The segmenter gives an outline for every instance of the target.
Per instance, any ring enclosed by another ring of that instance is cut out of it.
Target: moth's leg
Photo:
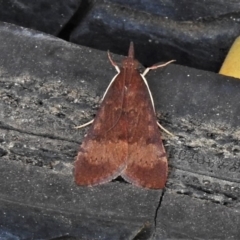
[[[120,73],[120,70],[118,66],[113,60],[111,57],[109,50],[108,52],[108,56],[109,60],[111,63],[115,68],[118,73]]]
[[[153,65],[152,67],[146,68],[142,75],[144,81],[148,89],[152,103],[154,110],[155,112],[154,102],[152,96],[152,95],[148,86],[147,82],[145,78],[145,75],[150,71],[148,70],[153,70],[158,68],[166,66],[171,63],[175,61],[176,60],[173,60],[169,61],[163,64],[157,65]],[[175,136],[171,133],[166,129],[162,126],[161,125],[158,121],[157,124],[161,130],[162,129],[165,132],[171,136]]]
[[[142,75],[144,76],[150,71],[148,70],[153,70],[158,68],[166,66],[171,63],[176,61],[177,60],[172,60],[170,61],[169,61],[163,64],[158,65],[154,65],[151,67],[146,68]]]
[[[79,129],[87,126],[93,123],[94,119],[92,119],[92,120],[86,123],[79,126],[74,127],[75,129]]]
[[[110,87],[114,81],[116,77],[117,77],[120,72],[120,70],[118,66],[113,60],[111,57],[109,50],[108,52],[108,56],[109,60],[111,63],[115,68],[118,73],[116,74],[109,84],[104,94],[103,95],[102,99],[99,101],[102,102],[105,97],[105,96],[107,93]]]
[[[157,121],[157,123],[158,127],[171,136],[174,137],[174,134],[173,134],[166,129]]]
[[[113,79],[112,79],[105,92],[101,100],[99,101],[102,102],[110,87],[119,73],[120,73],[120,70],[118,66],[113,60],[111,57],[109,50],[108,52],[108,56],[109,60],[111,63],[115,68],[118,73],[118,74],[115,75]],[[86,123],[79,126],[74,127],[75,129],[79,129],[87,126],[93,123],[94,119]]]

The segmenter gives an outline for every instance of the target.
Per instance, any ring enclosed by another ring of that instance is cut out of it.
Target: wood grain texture
[[[152,71],[148,76],[148,81],[155,100],[156,111],[161,113],[160,119],[164,126],[179,138],[166,138],[168,161],[170,168],[168,176],[167,188],[161,203],[159,201],[162,191],[158,191],[142,188],[116,181],[91,188],[78,186],[73,182],[72,169],[73,158],[77,153],[84,131],[75,131],[74,126],[91,118],[98,96],[102,94],[109,81],[114,75],[114,69],[110,69],[104,52],[68,43],[48,35],[7,23],[0,23],[0,67],[0,96],[1,100],[0,125],[0,185],[1,191],[0,206],[1,210],[0,214],[1,236],[6,239],[5,229],[9,233],[8,237],[23,239],[53,239],[57,236],[72,236],[76,239],[133,239],[147,221],[156,226],[156,239],[228,239],[239,239],[240,173],[239,168],[240,124],[240,84],[239,80],[209,72],[174,64],[160,70]],[[115,59],[121,59],[116,54]]]

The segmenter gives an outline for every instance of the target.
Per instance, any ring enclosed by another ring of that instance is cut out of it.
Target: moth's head
[[[133,42],[130,42],[129,52],[128,53],[128,57],[125,58],[122,63],[122,67],[125,68],[137,69],[139,64],[137,60],[134,59],[134,47]]]
[[[122,62],[122,66],[123,68],[138,69],[139,62],[137,60],[129,58],[128,56],[127,58],[125,58]]]

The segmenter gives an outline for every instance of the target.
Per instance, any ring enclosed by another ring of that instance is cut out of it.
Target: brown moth
[[[141,187],[156,189],[164,188],[167,179],[168,171],[168,164],[165,151],[159,130],[153,100],[145,76],[149,70],[164,66],[171,62],[145,69],[144,74],[140,74],[138,70],[138,61],[134,59],[134,48],[131,42],[128,56],[123,60],[120,68],[113,61],[109,55],[110,61],[118,72],[109,85],[105,93],[99,110],[87,135],[84,139],[81,145],[76,159],[74,172],[75,182],[79,185],[88,186],[92,186],[108,182],[119,176],[125,179],[126,181]]]

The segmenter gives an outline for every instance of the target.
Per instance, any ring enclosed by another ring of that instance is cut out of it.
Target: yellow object
[[[229,76],[237,78],[240,78],[240,37],[238,37],[234,42],[227,55],[219,72],[220,74]]]

